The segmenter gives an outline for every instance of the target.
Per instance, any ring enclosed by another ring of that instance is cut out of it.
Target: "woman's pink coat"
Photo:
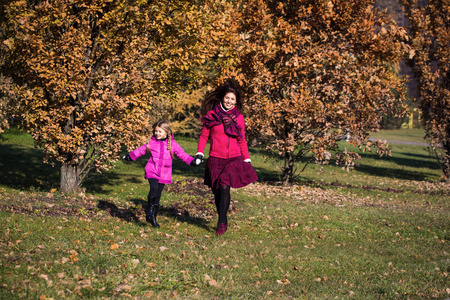
[[[145,179],[155,178],[158,179],[158,182],[164,184],[168,184],[172,183],[172,162],[173,160],[167,147],[168,139],[162,140],[158,140],[153,136],[148,144],[145,144],[128,154],[133,161],[144,155],[150,151],[150,157],[145,167]],[[171,144],[172,152],[185,163],[189,165],[194,159],[194,158],[187,154],[178,143],[174,139],[171,135]]]
[[[239,115],[237,119],[237,123],[241,128],[241,132],[242,136],[240,138],[230,137],[225,133],[224,126],[223,124],[217,125],[209,129],[204,125],[200,135],[197,152],[203,153],[207,143],[208,139],[210,139],[210,149],[209,156],[226,159],[238,156],[242,156],[246,159],[250,159],[248,148],[245,135],[245,121],[243,116]],[[207,114],[211,114],[210,110]]]

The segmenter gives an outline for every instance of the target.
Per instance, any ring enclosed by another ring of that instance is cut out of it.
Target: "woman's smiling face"
[[[229,110],[235,107],[237,101],[236,100],[236,95],[233,93],[230,92],[225,95],[223,101],[222,100],[223,107],[227,110]]]

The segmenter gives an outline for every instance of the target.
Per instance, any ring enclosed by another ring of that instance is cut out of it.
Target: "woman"
[[[226,83],[205,96],[202,106],[202,119],[203,126],[198,145],[197,160],[204,157],[204,149],[209,138],[210,140],[210,149],[205,171],[205,184],[211,188],[215,198],[215,202],[218,213],[218,222],[216,235],[222,235],[227,231],[228,225],[227,214],[230,204],[230,187],[239,188],[247,185],[257,180],[257,174],[252,166],[245,137],[245,126],[244,117],[239,111],[242,107],[241,97],[239,91],[234,87],[232,83]]]

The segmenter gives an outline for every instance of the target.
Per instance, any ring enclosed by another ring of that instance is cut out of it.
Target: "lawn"
[[[245,188],[232,191],[232,203],[229,214],[230,228],[224,236],[218,237],[214,234],[217,221],[211,194],[202,183],[204,165],[194,168],[177,161],[174,165],[174,184],[167,186],[162,198],[162,215],[157,218],[162,228],[151,228],[145,221],[143,210],[149,185],[143,178],[144,159],[129,163],[119,161],[115,169],[101,173],[93,173],[84,184],[84,190],[74,196],[58,193],[59,178],[57,168],[42,164],[42,151],[34,148],[28,135],[12,130],[0,136],[0,216],[2,223],[0,234],[0,299],[110,299],[167,299],[445,299],[450,297],[449,275],[450,269],[450,224],[450,186],[440,181],[441,168],[428,156],[425,147],[400,144],[392,144],[392,156],[380,158],[370,153],[361,153],[363,158],[353,171],[347,172],[335,165],[309,165],[292,187],[280,186],[276,160],[265,161],[266,153],[259,149],[251,149],[252,162],[261,180]],[[188,153],[196,153],[196,140],[177,136],[177,140]],[[385,132],[385,139],[400,140],[404,133]]]

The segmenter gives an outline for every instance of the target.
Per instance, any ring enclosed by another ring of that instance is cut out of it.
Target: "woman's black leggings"
[[[150,190],[148,196],[149,199],[154,199],[155,203],[153,204],[159,205],[160,198],[165,185],[166,184],[159,183],[157,179],[153,178],[149,179],[148,178],[149,185],[150,183]]]
[[[219,188],[214,190],[213,191],[215,198],[215,202],[219,217],[218,223],[228,223],[227,218],[227,214],[230,204],[230,187],[225,185],[224,185]]]

